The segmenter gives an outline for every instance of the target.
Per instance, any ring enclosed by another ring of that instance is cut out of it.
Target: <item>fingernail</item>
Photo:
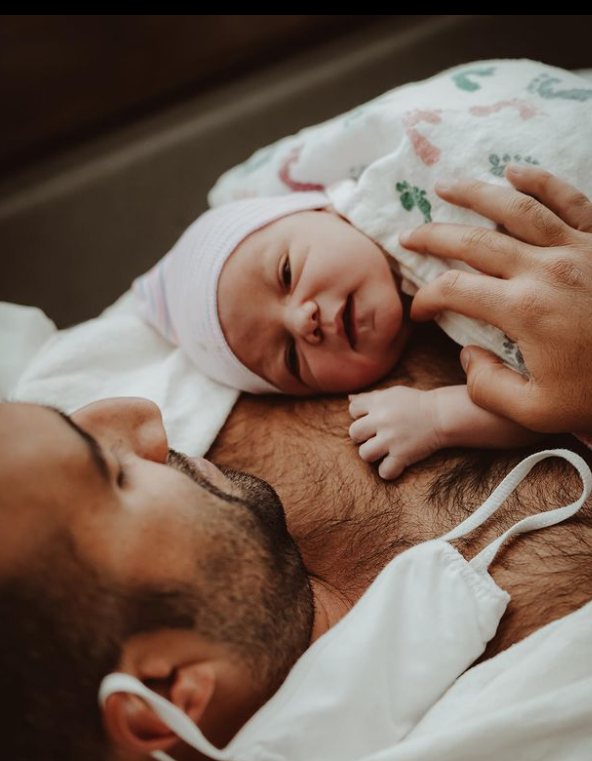
[[[443,191],[445,192],[451,190],[456,184],[456,179],[453,177],[449,177],[445,176],[438,179],[435,186],[438,191]]]
[[[470,361],[471,356],[470,351],[464,349],[461,353],[460,357],[461,365],[465,373],[467,372]]]
[[[511,164],[507,166],[507,171],[511,174],[516,176],[525,174],[525,170],[523,166],[516,164]]]
[[[399,239],[400,243],[404,243],[408,242],[410,238],[413,231],[414,230],[408,229],[401,231],[399,235]]]

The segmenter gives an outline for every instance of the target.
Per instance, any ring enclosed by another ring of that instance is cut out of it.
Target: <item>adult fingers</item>
[[[497,414],[510,418],[516,422],[531,428],[533,420],[530,415],[534,390],[532,383],[517,372],[509,368],[496,356],[477,346],[464,348],[461,354],[461,361],[467,377],[467,387],[469,395],[474,403]]]
[[[414,229],[400,234],[399,239],[402,246],[420,253],[429,254],[443,258],[463,261],[481,272],[506,279],[531,269],[536,253],[534,248],[503,233],[486,228],[468,225],[437,223],[428,223]]]
[[[573,240],[572,230],[560,217],[535,198],[520,191],[513,187],[501,186],[478,180],[463,178],[450,181],[443,181],[436,183],[436,191],[444,200],[469,209],[503,226],[513,236],[532,245],[545,247],[567,244]]]
[[[440,312],[446,309],[474,318],[482,320],[508,332],[506,324],[509,315],[508,300],[510,296],[507,282],[491,277],[459,270],[449,270],[418,290],[413,299],[410,313],[412,320],[423,321],[431,319]]]
[[[581,191],[562,179],[536,166],[516,165],[510,165],[506,170],[506,176],[512,183],[517,190],[534,196],[573,229],[585,232],[592,232],[592,202]]]

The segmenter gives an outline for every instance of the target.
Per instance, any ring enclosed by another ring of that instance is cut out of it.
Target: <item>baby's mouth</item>
[[[353,294],[349,294],[343,314],[343,320],[344,330],[351,348],[354,349],[356,344],[357,335],[356,334],[355,311],[355,306],[353,298]]]

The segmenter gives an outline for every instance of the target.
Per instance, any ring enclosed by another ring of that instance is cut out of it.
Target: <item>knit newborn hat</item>
[[[218,316],[218,282],[224,263],[243,239],[260,228],[287,215],[300,211],[324,208],[331,202],[322,192],[294,192],[285,196],[252,198],[231,202],[205,212],[189,227],[165,257],[146,274],[136,279],[132,286],[141,315],[169,341],[181,347],[203,373],[221,383],[250,393],[264,393],[277,392],[275,387],[248,369],[235,355],[226,341]]]

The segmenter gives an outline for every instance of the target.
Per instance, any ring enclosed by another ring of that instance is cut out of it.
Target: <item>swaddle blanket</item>
[[[427,222],[450,222],[496,228],[494,223],[471,211],[445,202],[433,190],[437,178],[463,176],[509,186],[502,173],[509,162],[540,165],[592,196],[592,148],[588,138],[592,133],[592,85],[576,74],[531,60],[484,60],[453,68],[426,80],[400,87],[323,124],[312,126],[255,153],[248,161],[223,175],[209,194],[212,206],[241,197],[315,189],[327,191],[338,212],[387,250],[403,280],[403,288],[409,295],[450,268],[473,270],[462,262],[419,254],[402,248],[398,241],[400,231]],[[436,320],[445,332],[460,345],[476,344],[492,351],[520,373],[528,372],[517,345],[495,327],[461,315],[445,311]]]
[[[467,210],[442,202],[432,189],[439,174],[470,176],[504,184],[503,168],[508,161],[538,162],[590,195],[592,182],[589,137],[592,133],[592,74],[587,77],[529,60],[493,60],[458,66],[423,82],[407,84],[328,122],[305,129],[255,153],[249,160],[222,175],[209,195],[212,206],[242,197],[315,189],[328,190],[342,213],[368,234],[376,237],[396,259],[409,291],[450,264],[404,250],[398,244],[398,231],[428,220],[492,225],[489,221]],[[137,318],[130,298],[126,297],[100,317],[66,331],[58,331],[36,311],[5,304],[0,312],[0,346],[4,358],[0,370],[0,388],[3,396],[58,405],[69,411],[91,400],[110,395],[145,395],[161,405],[173,446],[194,455],[205,453],[230,411],[238,394],[203,377],[183,355]],[[446,313],[440,323],[455,340],[492,346],[516,367],[521,366],[515,345],[492,329]]]

